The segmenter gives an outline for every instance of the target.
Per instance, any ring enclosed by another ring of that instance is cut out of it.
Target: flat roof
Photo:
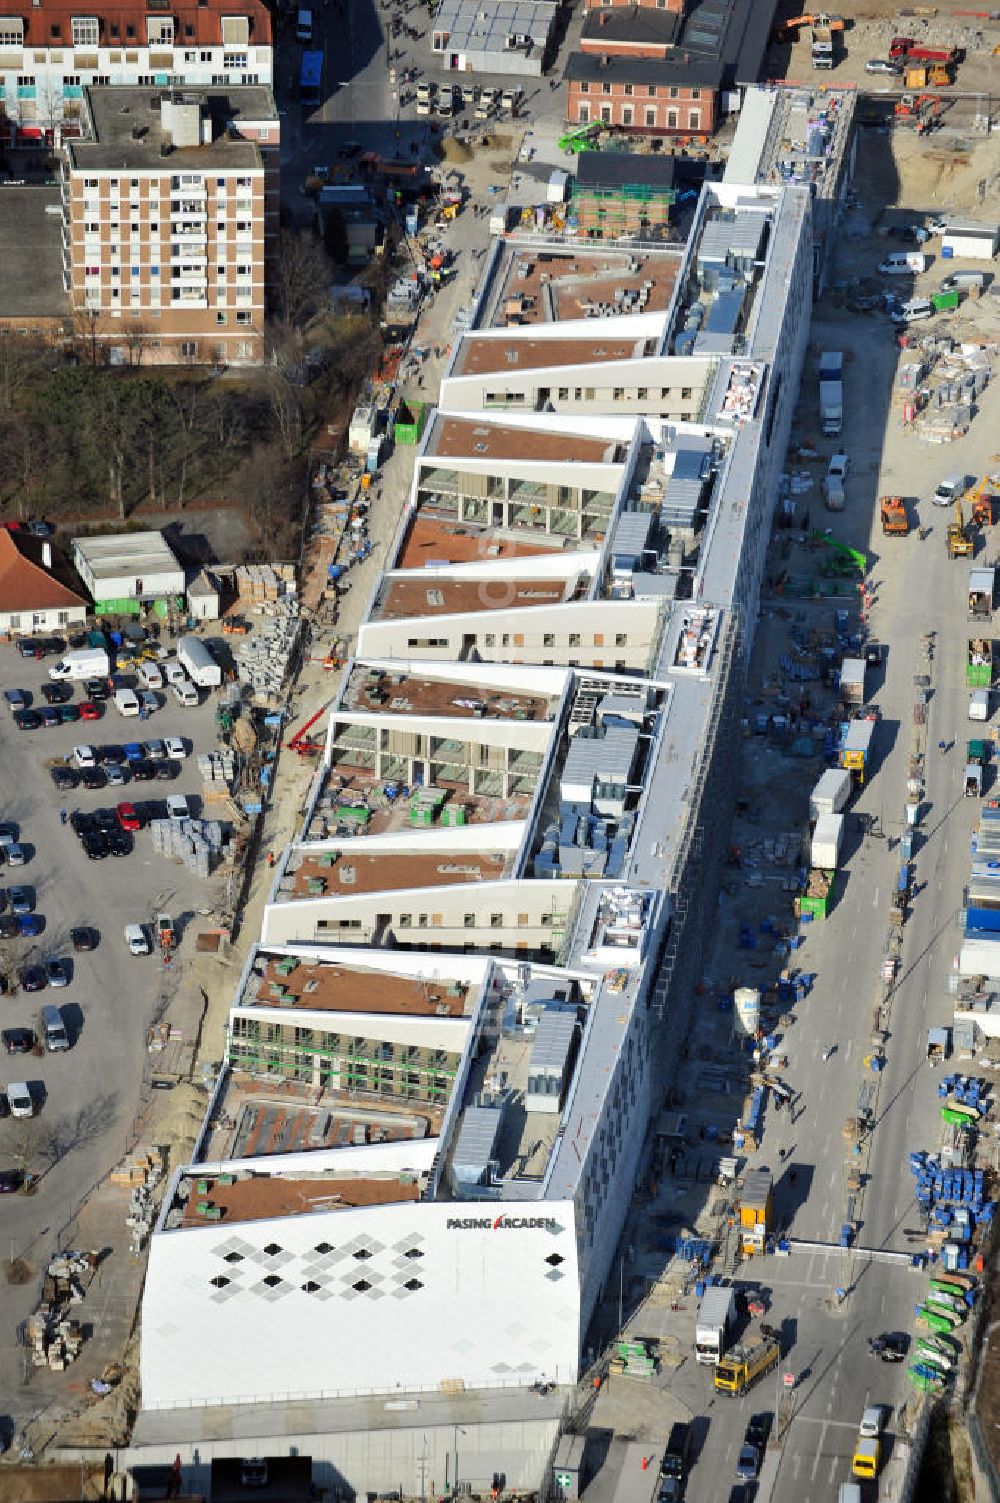
[[[657,45],[667,47],[675,41],[681,26],[682,18],[680,11],[652,9],[648,6],[631,4],[626,6],[612,6],[585,11],[580,40],[598,50],[601,43],[641,46]]]
[[[472,991],[467,983],[437,975],[427,978],[336,962],[307,961],[296,957],[260,954],[252,968],[239,1005],[298,1008],[319,1011],[365,1013],[379,1015],[463,1017],[467,1012]]]
[[[146,531],[73,538],[72,545],[75,556],[84,563],[95,580],[118,576],[123,573],[152,574],[184,570],[161,531]]]
[[[627,445],[619,441],[510,426],[487,420],[453,417],[438,413],[434,418],[424,451],[425,456],[479,459],[538,460],[553,462],[619,463],[624,461]]]
[[[544,46],[555,23],[558,7],[550,0],[485,0],[442,0],[433,14],[432,32],[448,34],[448,51],[456,50],[477,53],[508,50],[507,39],[513,36],[529,36],[535,46]]]
[[[566,600],[587,598],[586,576],[579,581],[561,579],[489,580],[451,580],[438,576],[424,580],[418,577],[384,579],[370,614],[370,620],[421,618],[452,614],[467,614],[562,603]]]
[[[564,250],[552,249],[534,250],[509,241],[503,243],[500,265],[489,291],[487,308],[480,327],[508,327],[567,321],[610,312],[624,315],[638,311],[659,312],[668,309],[681,262],[680,248],[639,254],[578,245]]]
[[[180,169],[262,169],[263,162],[258,144],[231,134],[227,127],[242,120],[278,120],[273,92],[264,85],[211,88],[186,87],[173,90],[134,86],[87,87],[84,92],[93,130],[93,140],[69,140],[64,143],[72,166],[78,170],[106,170],[155,169],[168,175]],[[212,142],[190,147],[173,147],[163,132],[161,122],[161,100],[173,97],[199,101],[212,122]]]
[[[232,1180],[229,1176],[200,1176],[195,1171],[180,1181],[177,1194],[188,1196],[183,1215],[182,1226],[203,1226],[217,1220],[226,1224],[418,1200],[420,1192],[418,1182],[410,1176],[362,1177],[327,1175],[254,1176]],[[220,1211],[221,1215],[207,1217],[198,1207]]]
[[[406,1141],[419,1141],[439,1135],[444,1109],[429,1102],[403,1101],[388,1095],[364,1104],[345,1093],[326,1087],[321,1102],[316,1102],[316,1089],[311,1082],[277,1079],[261,1080],[247,1073],[237,1060],[230,1065],[200,1157],[201,1161],[216,1164],[230,1160],[324,1151]]]
[[[416,674],[403,670],[392,672],[360,663],[355,665],[348,681],[340,708],[342,712],[365,711],[391,715],[440,716],[474,719],[492,718],[537,721],[552,720],[558,697],[484,687],[472,674],[465,680],[434,678],[431,664],[427,673]]]
[[[357,820],[338,817],[338,809],[367,810],[363,832],[371,835],[392,833],[412,828],[410,799],[388,799],[384,793],[385,780],[352,763],[349,750],[337,759],[321,790],[312,813],[306,838],[316,840],[358,834]],[[464,823],[468,825],[506,823],[525,819],[531,804],[530,794],[510,794],[506,798],[469,792],[467,784],[460,788],[442,784],[450,795],[449,803],[461,806]]]
[[[441,853],[437,852],[365,852],[349,850],[344,852],[301,856],[297,864],[290,863],[279,890],[279,900],[334,898],[396,890],[501,880],[512,864],[511,854],[502,852]]]
[[[513,374],[563,366],[594,365],[639,358],[643,355],[647,342],[646,335],[618,336],[603,329],[591,339],[581,338],[536,339],[532,337],[505,339],[474,334],[463,340],[452,373],[453,377],[488,374]],[[643,164],[654,159],[642,157]],[[584,161],[591,154],[583,153]]]
[[[0,186],[0,318],[39,318],[64,316],[68,311],[68,300],[63,284],[61,235],[62,215],[59,188],[19,186]]]
[[[453,513],[442,516],[423,506],[412,518],[399,551],[397,566],[406,569],[419,569],[437,563],[460,563],[531,557],[559,551],[572,545],[570,539],[550,537],[549,541],[531,542],[501,534],[497,529],[481,528],[456,520]]]

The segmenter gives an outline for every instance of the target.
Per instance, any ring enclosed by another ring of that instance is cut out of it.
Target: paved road
[[[60,824],[60,807],[88,809],[112,806],[120,799],[162,798],[164,791],[201,794],[194,756],[188,758],[176,780],[58,796],[44,763],[67,754],[75,742],[121,742],[140,736],[182,735],[200,751],[216,745],[211,700],[194,710],[181,709],[171,698],[149,722],[123,721],[113,709],[99,722],[24,733],[15,728],[5,704],[0,709],[0,818],[15,821],[34,855],[23,869],[0,868],[3,888],[21,880],[33,887],[47,927],[39,940],[8,941],[7,949],[18,964],[54,953],[71,956],[74,974],[68,988],[0,998],[4,1026],[37,1026],[40,1005],[59,1004],[76,1040],[70,1053],[3,1058],[3,1082],[26,1078],[43,1107],[31,1122],[0,1121],[0,1168],[9,1167],[22,1146],[42,1177],[35,1196],[5,1196],[2,1200],[2,1257],[19,1256],[40,1269],[81,1198],[122,1156],[138,1103],[146,1056],[146,1032],[158,1003],[178,985],[184,962],[166,977],[156,958],[134,959],[126,951],[122,931],[127,922],[148,921],[162,908],[189,925],[216,891],[178,865],[152,853],[149,833],[140,833],[130,857],[90,862],[69,827]],[[12,1332],[34,1304],[37,1282],[19,1288],[0,1282],[0,1412],[22,1413],[32,1397],[21,1390],[20,1356]],[[48,662],[24,661],[9,644],[0,647],[0,678],[5,686],[32,690],[36,704]],[[68,935],[72,925],[91,923],[102,933],[97,951],[73,956]]]
[[[890,416],[883,447],[881,393],[887,396],[897,352],[882,328],[869,320],[842,316],[814,328],[814,345],[849,351],[846,434],[855,465],[846,513],[832,521],[839,538],[865,546],[874,502],[884,492],[922,498],[920,521],[934,528],[928,540],[870,538],[877,592],[871,633],[889,646],[884,682],[875,696],[882,712],[880,766],[852,807],[877,818],[887,839],[865,838],[850,855],[844,892],[827,924],[812,929],[801,962],[818,980],[787,1038],[789,1077],[803,1093],[804,1111],[792,1125],[787,1114],[770,1115],[757,1163],[767,1163],[776,1174],[778,1215],[794,1237],[827,1245],[831,1250],[753,1261],[740,1272],[771,1290],[771,1320],[784,1328],[786,1369],[795,1375],[794,1417],[785,1437],[771,1497],[833,1501],[839,1481],[847,1480],[858,1418],[867,1401],[899,1407],[912,1394],[903,1368],[878,1365],[866,1354],[866,1336],[885,1329],[913,1330],[913,1308],[925,1284],[904,1259],[921,1242],[907,1234],[920,1229],[906,1159],[911,1147],[935,1148],[940,1138],[936,1078],[925,1061],[926,1029],[951,1020],[947,981],[958,946],[957,917],[978,803],[962,798],[963,746],[969,731],[964,673],[966,564],[947,560],[943,537],[950,514],[932,509],[927,499],[940,477],[954,471],[986,471],[1000,414],[1000,390],[988,390],[983,411],[963,442],[941,449],[925,448]],[[922,673],[921,636],[937,632],[928,736],[927,796],[915,871],[918,891],[906,929],[903,965],[892,1008],[887,1067],[877,1082],[863,1067],[877,995],[889,897],[900,858],[888,845],[902,833],[915,674]],[[753,1411],[775,1406],[777,1388],[768,1379],[741,1402],[715,1401],[702,1374],[689,1374],[671,1386],[710,1421],[709,1441],[691,1475],[688,1497],[695,1503],[727,1497],[745,1422]],[[858,1242],[905,1255],[893,1264],[846,1256],[835,1249],[844,1215],[845,1142],[841,1130],[864,1083],[878,1091]],[[945,756],[936,749],[940,739],[959,743]],[[851,1291],[841,1306],[833,1293],[839,1285]],[[837,1051],[824,1063],[822,1050],[835,1041]]]

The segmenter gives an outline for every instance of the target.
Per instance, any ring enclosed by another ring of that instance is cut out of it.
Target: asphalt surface
[[[963,797],[964,742],[982,731],[967,720],[968,692],[964,683],[968,560],[948,560],[944,534],[952,512],[931,508],[929,494],[946,473],[987,473],[1000,414],[1000,391],[992,385],[967,437],[948,446],[924,447],[887,408],[898,353],[887,330],[869,318],[842,314],[814,324],[813,346],[847,350],[844,446],[853,457],[846,512],[830,517],[812,499],[813,525],[830,525],[837,537],[870,550],[876,591],[870,634],[888,648],[883,680],[869,696],[882,711],[875,773],[850,807],[875,819],[884,838],[861,837],[849,857],[843,892],[825,925],[813,925],[798,963],[818,979],[782,1044],[789,1057],[786,1077],[803,1095],[797,1119],[769,1111],[762,1146],[750,1162],[773,1169],[777,1219],[794,1238],[820,1245],[817,1250],[744,1262],[735,1277],[756,1282],[769,1294],[768,1320],[783,1330],[783,1368],[795,1382],[789,1396],[775,1374],[736,1402],[712,1394],[711,1371],[686,1364],[670,1387],[709,1422],[708,1441],[690,1475],[687,1497],[694,1503],[727,1498],[746,1421],[759,1409],[783,1407],[784,1443],[772,1447],[758,1499],[834,1501],[839,1483],[848,1480],[858,1421],[866,1403],[891,1406],[878,1496],[889,1496],[895,1438],[912,1420],[915,1398],[904,1366],[881,1365],[867,1354],[866,1339],[884,1330],[914,1331],[913,1316],[927,1279],[907,1266],[908,1256],[923,1245],[907,1157],[912,1148],[935,1149],[941,1139],[935,1073],[926,1061],[927,1028],[952,1021],[948,983],[959,945],[958,916],[979,803]],[[925,797],[915,857],[916,894],[904,932],[903,957],[892,1005],[886,1068],[878,1078],[866,1067],[892,888],[898,871],[916,676],[928,671],[921,641],[933,631]],[[845,1254],[836,1246],[846,1214],[844,1119],[855,1112],[861,1090],[869,1093],[876,1114],[859,1213],[858,1251]],[[930,537],[883,538],[876,517],[880,494],[904,494]],[[809,375],[803,382],[801,434],[815,434]],[[997,540],[990,535],[977,546],[977,560],[994,560]],[[892,1262],[868,1257],[868,1249],[899,1255]],[[805,811],[787,811],[789,827]]]
[[[157,1009],[184,971],[184,930],[211,899],[211,888],[179,864],[153,853],[148,830],[135,835],[131,855],[91,862],[59,812],[114,807],[118,801],[162,800],[169,793],[201,794],[195,754],[215,747],[214,703],[202,690],[202,705],[185,710],[161,693],[162,708],[146,722],[124,719],[111,707],[100,721],[27,732],[18,729],[6,704],[0,701],[0,818],[15,822],[31,858],[23,868],[0,867],[0,887],[22,883],[32,888],[46,927],[40,938],[3,941],[4,952],[17,967],[53,955],[69,957],[73,973],[68,987],[0,996],[3,1027],[38,1027],[41,1005],[60,1006],[73,1044],[69,1053],[2,1056],[0,1089],[10,1080],[28,1080],[37,1106],[31,1120],[0,1119],[0,1169],[13,1168],[22,1154],[39,1180],[34,1195],[5,1195],[0,1202],[3,1258],[23,1258],[34,1274],[22,1287],[0,1280],[0,1413],[22,1414],[30,1396],[22,1389],[21,1354],[13,1339],[14,1329],[34,1305],[40,1272],[84,1196],[124,1154],[138,1106],[146,1061],[146,1033]],[[59,794],[45,764],[66,757],[76,743],[94,744],[181,735],[194,748],[175,779]],[[132,958],[122,935],[127,922],[150,922],[158,911],[170,911],[181,933],[179,956],[168,974],[157,957]],[[34,705],[44,704],[38,691],[54,658],[26,661],[8,644],[0,646],[0,683],[32,692]],[[95,927],[102,937],[95,952],[73,954],[69,930],[83,923]],[[75,684],[74,703],[84,698]]]

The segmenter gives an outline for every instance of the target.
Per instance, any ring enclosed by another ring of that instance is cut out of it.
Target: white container
[[[970,696],[968,714],[968,720],[986,722],[989,717],[989,690],[976,690]]]
[[[844,815],[839,813],[819,815],[812,837],[810,853],[810,864],[814,869],[833,870],[838,866],[843,837]]]
[[[822,814],[838,814],[846,805],[850,796],[852,784],[849,772],[843,769],[827,769],[820,778],[811,793],[809,808],[810,822],[815,822]]]

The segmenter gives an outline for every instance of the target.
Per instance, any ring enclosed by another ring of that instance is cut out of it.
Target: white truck
[[[810,864],[813,869],[828,870],[836,870],[839,863],[845,821],[843,813],[822,813],[817,819],[812,835],[810,849]]]
[[[737,1316],[736,1290],[731,1286],[712,1285],[707,1288],[702,1298],[696,1321],[695,1346],[696,1361],[700,1364],[717,1366],[727,1349]]]
[[[844,510],[845,498],[845,482],[849,467],[848,455],[841,453],[836,453],[831,457],[823,484],[826,507],[832,511]]]
[[[839,814],[845,807],[850,797],[852,787],[850,773],[843,769],[829,768],[821,776],[810,795],[809,808],[809,819],[814,822],[823,814]]]
[[[840,435],[843,423],[843,373],[844,357],[841,351],[824,351],[820,353],[818,378],[819,386],[819,406],[822,432],[827,436]]]
[[[55,681],[66,680],[81,680],[93,677],[97,678],[109,676],[111,669],[109,654],[104,648],[89,648],[67,651],[48,671],[49,678]]]
[[[177,660],[183,667],[194,684],[202,688],[213,688],[221,685],[222,679],[221,669],[203,642],[195,636],[186,636],[180,639],[177,649]]]

